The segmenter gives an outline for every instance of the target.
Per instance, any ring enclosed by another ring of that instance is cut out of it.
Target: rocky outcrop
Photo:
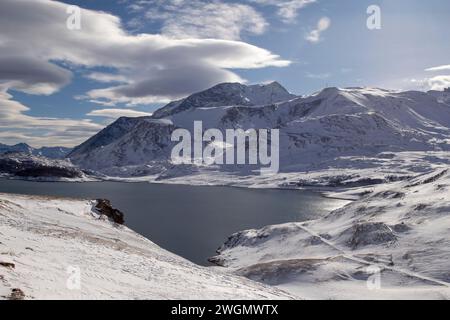
[[[11,294],[8,298],[10,299],[8,300],[24,300],[25,298],[25,294],[22,290],[18,288],[15,288],[11,290]]]
[[[8,262],[4,262],[0,261],[0,266],[3,267],[13,269],[15,268],[15,264],[13,263]]]
[[[120,210],[113,208],[110,201],[105,199],[98,199],[95,208],[99,214],[103,215],[107,217],[116,223],[119,224],[123,225],[125,221],[124,219],[124,215]]]

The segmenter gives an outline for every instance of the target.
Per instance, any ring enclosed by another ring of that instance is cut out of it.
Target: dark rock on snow
[[[98,199],[97,201],[96,210],[101,214],[106,216],[115,222],[115,223],[123,225],[125,221],[124,219],[124,215],[120,210],[113,208],[110,201],[108,200],[102,199]]]

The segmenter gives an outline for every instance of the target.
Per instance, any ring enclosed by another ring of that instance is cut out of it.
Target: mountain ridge
[[[252,106],[275,103],[295,98],[296,96],[290,93],[282,86],[277,82],[273,82],[266,84],[260,84],[247,86],[239,83],[221,83],[211,88],[191,95],[187,98],[172,102],[157,111],[153,114],[153,118],[160,118],[172,115],[179,112],[201,107],[203,108],[208,107],[208,108],[227,105],[233,105]]]
[[[222,84],[191,96],[181,101],[190,101],[187,107],[180,107],[180,101],[167,105],[153,116],[136,118],[121,118],[75,149],[68,157],[76,164],[89,169],[116,175],[152,174],[165,172],[173,169],[170,159],[170,150],[174,145],[170,140],[171,132],[177,128],[192,130],[194,121],[202,121],[204,130],[209,128],[228,129],[280,129],[280,155],[282,171],[296,171],[322,161],[344,156],[365,156],[387,151],[435,151],[450,150],[450,105],[430,93],[415,91],[395,91],[376,88],[327,88],[308,96],[293,96],[288,93],[287,100],[274,102],[271,95],[256,97],[245,105],[241,95],[236,96],[236,92],[248,92],[257,87],[233,84]],[[239,171],[243,168],[234,167],[230,168],[221,167],[216,170]],[[241,103],[230,106],[229,101],[237,101]],[[264,102],[256,106],[251,101]],[[277,83],[271,83],[272,87],[282,86]],[[288,90],[279,89],[283,96]],[[267,87],[259,86],[263,91],[267,92]],[[219,98],[213,94],[220,90]],[[232,88],[229,93],[223,88]]]
[[[22,153],[37,156],[42,156],[51,159],[63,159],[73,149],[64,147],[48,147],[34,148],[29,145],[25,143],[20,143],[13,145],[9,145],[0,143],[0,154],[11,153]]]

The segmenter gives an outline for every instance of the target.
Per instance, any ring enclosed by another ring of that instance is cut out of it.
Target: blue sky
[[[450,29],[450,2],[445,0],[391,0],[387,1],[345,0],[242,0],[238,1],[214,0],[168,0],[68,1],[56,4],[49,1],[4,0],[0,5],[0,11],[15,18],[5,22],[5,17],[0,17],[0,51],[10,53],[0,57],[0,114],[0,142],[13,143],[24,141],[34,145],[76,145],[118,116],[150,113],[169,100],[176,99],[223,81],[245,81],[252,84],[277,80],[294,94],[309,94],[328,86],[376,86],[392,89],[441,89],[450,84],[450,43],[448,33]],[[67,4],[76,5],[86,10],[81,11],[81,30],[66,30]],[[367,29],[367,7],[377,4],[381,10],[381,30]],[[38,71],[33,75],[20,67],[29,64]],[[11,57],[27,52],[18,63]],[[425,69],[439,67],[432,72]]]

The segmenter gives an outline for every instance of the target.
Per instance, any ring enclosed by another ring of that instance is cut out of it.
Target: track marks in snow
[[[448,287],[450,288],[450,284],[446,282],[408,270],[403,269],[388,265],[384,263],[373,263],[357,257],[353,254],[347,250],[342,249],[337,245],[330,241],[324,238],[317,233],[301,224],[297,226],[304,231],[315,237],[319,239],[325,244],[329,246],[337,251],[345,258],[352,261],[368,266],[372,266],[380,268],[380,271],[384,269],[396,272],[414,278],[431,283],[436,285]]]

